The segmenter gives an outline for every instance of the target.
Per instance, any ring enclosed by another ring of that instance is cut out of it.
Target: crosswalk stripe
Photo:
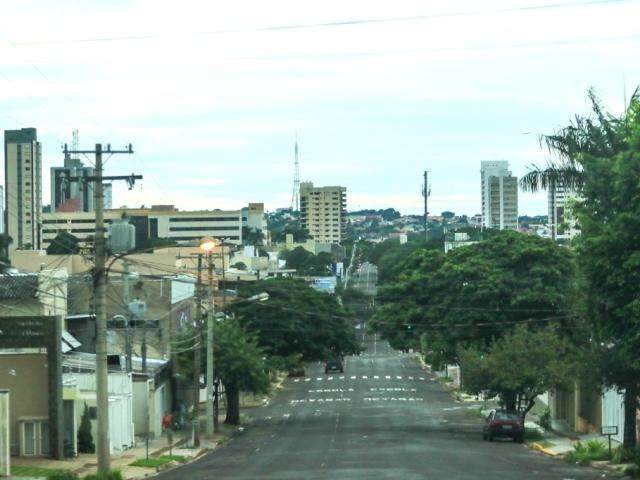
[[[350,379],[354,380],[354,379],[358,378],[355,376],[351,376]]]
[[[372,378],[376,379],[379,379],[379,376],[376,375]]]
[[[294,383],[297,383],[301,380],[298,379],[294,379]]]

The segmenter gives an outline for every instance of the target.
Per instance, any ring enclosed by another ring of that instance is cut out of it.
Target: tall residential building
[[[5,230],[4,221],[5,223],[4,214],[4,187],[0,185],[0,234],[4,234]]]
[[[94,175],[94,168],[83,165],[82,161],[73,154],[66,154],[63,167],[51,167],[50,172],[51,190],[51,212],[92,212],[95,210],[94,201],[94,183],[90,181],[70,181],[68,177],[88,177]],[[78,134],[74,131],[74,143]]]
[[[574,189],[567,188],[562,185],[556,185],[548,189],[548,221],[551,232],[551,238],[560,242],[567,242],[579,234],[579,230],[576,219],[571,210],[571,203],[580,197]]]
[[[13,237],[12,249],[40,249],[41,242],[40,232],[42,201],[41,145],[37,140],[37,132],[35,128],[24,128],[19,130],[5,130],[4,141],[5,169],[5,223],[6,233]]]
[[[344,238],[346,231],[347,218],[346,211],[346,188],[338,186],[314,187],[312,182],[301,182],[300,187],[300,218],[301,226],[309,231],[311,237],[320,242],[340,244]]]
[[[482,212],[482,224],[484,228],[504,230],[506,229],[517,230],[518,226],[518,186],[517,177],[512,175],[507,161],[482,161],[481,168]]]
[[[112,183],[103,183],[103,207],[105,210],[110,209],[112,209]]]

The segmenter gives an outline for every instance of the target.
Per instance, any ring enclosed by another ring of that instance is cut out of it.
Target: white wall
[[[611,438],[621,443],[623,441],[624,425],[624,398],[623,394],[619,393],[615,390],[606,390],[602,397],[602,426],[618,426],[618,435]]]

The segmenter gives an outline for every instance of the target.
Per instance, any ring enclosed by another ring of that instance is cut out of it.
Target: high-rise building
[[[484,228],[503,230],[507,229],[518,230],[518,186],[517,177],[512,175],[507,161],[482,161],[481,166],[482,215],[482,224]]]
[[[301,182],[300,187],[300,218],[301,226],[309,231],[312,238],[319,242],[340,244],[345,237],[347,220],[346,209],[346,188],[338,186],[314,187],[312,182]]]
[[[5,223],[4,214],[4,187],[0,185],[0,234],[4,234],[5,230],[4,221]]]
[[[90,181],[70,181],[68,177],[89,177],[94,175],[94,168],[90,167],[84,166],[81,160],[72,154],[66,154],[63,167],[51,167],[50,171],[51,191],[51,212],[91,212],[95,210],[94,205],[94,183]],[[77,131],[74,131],[74,142],[77,142]]]
[[[567,242],[579,234],[579,230],[576,219],[572,211],[572,203],[578,199],[579,195],[575,190],[565,187],[561,184],[557,184],[549,187],[548,194],[548,222],[551,233],[551,238],[559,242]]]
[[[24,128],[19,130],[6,130],[4,137],[5,175],[5,223],[6,233],[14,239],[11,248],[26,249],[40,249],[41,242],[40,232],[42,201],[41,145],[37,140],[37,132],[35,128]]]
[[[110,183],[103,183],[103,207],[105,210],[108,209],[112,209],[112,184]]]

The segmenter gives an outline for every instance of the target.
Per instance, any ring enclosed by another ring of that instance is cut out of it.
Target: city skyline
[[[289,205],[292,187],[295,133],[299,140],[301,181],[348,186],[351,209],[395,207],[404,213],[421,213],[421,172],[428,168],[432,184],[431,212],[450,210],[471,215],[481,211],[478,178],[481,160],[509,160],[514,176],[521,177],[529,165],[542,163],[548,154],[539,147],[538,136],[565,124],[571,112],[588,112],[584,92],[593,85],[609,110],[619,111],[627,94],[640,82],[640,67],[628,60],[630,52],[639,50],[635,19],[640,13],[640,6],[633,2],[545,2],[493,0],[481,4],[463,0],[454,5],[429,5],[412,0],[399,5],[376,5],[356,0],[347,5],[333,0],[311,9],[289,0],[274,11],[259,3],[218,8],[201,1],[185,11],[168,2],[153,2],[154,18],[147,16],[148,2],[86,4],[41,2],[37,19],[29,6],[15,2],[2,6],[3,17],[15,19],[4,26],[4,38],[0,40],[1,128],[37,127],[43,148],[43,172],[63,161],[60,145],[71,142],[71,130],[80,129],[80,146],[109,141],[115,145],[133,144],[137,154],[130,159],[108,161],[106,168],[109,174],[144,173],[146,178],[129,193],[124,185],[114,185],[114,207],[171,202],[183,209],[234,208],[249,201],[264,201],[269,210]],[[546,194],[521,194],[521,214],[545,214]],[[45,180],[43,196],[49,198],[49,182]]]

